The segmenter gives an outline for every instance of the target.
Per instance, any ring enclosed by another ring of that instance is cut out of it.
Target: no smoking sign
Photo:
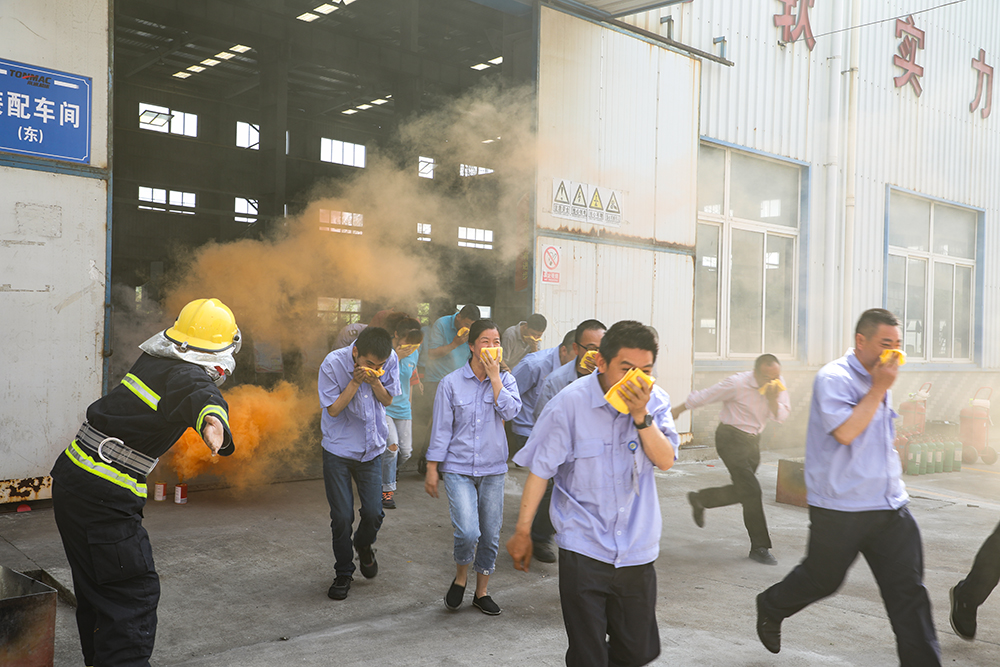
[[[543,284],[553,284],[557,285],[561,283],[561,271],[560,267],[561,259],[561,251],[559,246],[547,245],[542,248],[542,263],[541,280]]]

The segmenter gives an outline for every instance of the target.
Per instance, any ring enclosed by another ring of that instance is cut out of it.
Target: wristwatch
[[[634,425],[637,430],[641,430],[650,427],[653,423],[653,419],[651,414],[647,413],[641,423],[635,422],[634,421]]]

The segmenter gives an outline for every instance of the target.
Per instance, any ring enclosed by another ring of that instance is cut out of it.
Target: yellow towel
[[[503,352],[503,347],[486,347],[481,349],[481,357],[484,362],[487,356],[491,357],[498,362],[502,362]]]
[[[620,390],[625,383],[635,380],[640,383],[651,385],[656,379],[648,375],[638,368],[633,368],[628,371],[621,380],[608,390],[605,396],[606,400],[617,410],[626,415],[629,411],[621,395]]]
[[[421,346],[417,344],[405,344],[400,346],[397,352],[397,356],[401,359],[403,359],[409,356]]]
[[[897,355],[897,365],[900,366],[905,365],[906,361],[906,353],[899,349],[889,349],[883,351],[880,356],[880,360],[883,364],[887,363],[893,355]]]
[[[596,370],[598,350],[592,350],[585,353],[581,360],[580,364],[585,374],[589,374]]]
[[[780,379],[775,379],[758,388],[761,395],[764,395],[770,386],[775,385],[778,387],[779,391],[785,391],[787,388]]]
[[[362,370],[367,374],[376,377],[380,377],[384,374],[385,370],[384,368],[375,369],[368,367],[361,366]]]
[[[459,329],[457,333],[458,337],[466,336],[469,332],[469,327],[464,327],[460,329]]]

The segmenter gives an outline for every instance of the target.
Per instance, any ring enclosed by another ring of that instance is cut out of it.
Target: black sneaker
[[[331,586],[328,591],[328,597],[335,600],[342,600],[346,598],[351,587],[352,577],[345,575],[338,575]]]
[[[705,508],[699,501],[697,493],[693,492],[689,492],[687,497],[692,508],[692,513],[693,519],[697,526],[703,528],[705,524],[704,517]]]
[[[378,564],[375,555],[375,549],[370,546],[357,549],[361,574],[367,579],[373,579],[378,573]]]
[[[394,491],[382,491],[382,507],[385,509],[396,509],[396,504],[394,500]]]
[[[951,610],[950,615],[950,622],[953,629],[957,635],[963,639],[970,641],[974,639],[977,628],[977,608],[957,600],[956,595],[957,590],[961,584],[951,588],[950,593]]]
[[[453,581],[444,598],[445,605],[449,610],[454,611],[460,607],[464,598],[465,586],[460,586]]]
[[[473,606],[477,607],[482,613],[493,616],[500,615],[501,611],[500,607],[495,603],[489,595],[487,595],[480,597],[474,597],[473,602]]]
[[[556,555],[549,542],[534,542],[532,552],[533,558],[543,563],[555,563],[557,559]]]
[[[748,555],[749,558],[759,563],[767,565],[776,565],[779,563],[767,548],[760,547],[752,549],[751,550]]]

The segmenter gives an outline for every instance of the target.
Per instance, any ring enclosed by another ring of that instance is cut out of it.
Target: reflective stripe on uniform
[[[130,373],[123,378],[122,383],[124,385],[145,403],[155,411],[158,407],[160,396],[151,389],[136,376]]]
[[[82,469],[98,477],[130,491],[141,498],[147,498],[147,485],[139,482],[134,478],[106,464],[96,461],[80,448],[79,444],[74,440],[66,451],[69,460]]]
[[[196,429],[199,434],[201,433],[204,420],[207,415],[212,414],[220,418],[223,423],[229,428],[228,415],[226,411],[221,406],[213,405],[207,405],[200,413],[197,420]]]

